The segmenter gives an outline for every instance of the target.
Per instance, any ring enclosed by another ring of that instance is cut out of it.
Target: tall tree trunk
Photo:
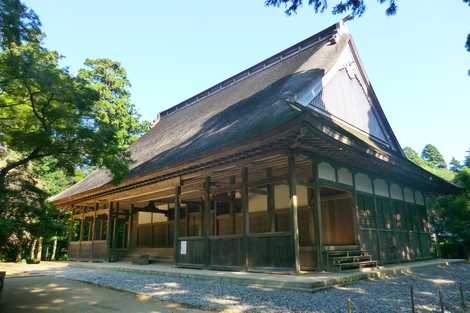
[[[53,245],[52,252],[50,260],[52,261],[56,261],[55,260],[57,245],[57,238],[58,237],[54,236],[53,241]]]
[[[17,246],[16,257],[15,262],[20,262],[22,258],[22,244],[21,240],[19,240]]]
[[[42,249],[43,239],[41,236],[38,241],[38,245],[36,261],[40,262],[42,259]]]
[[[37,239],[34,239],[31,246],[30,257],[31,260],[35,260],[35,252],[37,243]]]

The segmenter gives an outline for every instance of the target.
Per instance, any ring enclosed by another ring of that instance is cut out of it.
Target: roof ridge
[[[274,55],[263,60],[243,71],[238,73],[207,89],[159,113],[159,119],[168,116],[201,100],[215,94],[224,89],[242,80],[267,69],[274,65],[303,51],[318,43],[332,38],[336,34],[341,31],[343,25],[342,20],[340,22],[336,23],[313,35],[281,51]]]

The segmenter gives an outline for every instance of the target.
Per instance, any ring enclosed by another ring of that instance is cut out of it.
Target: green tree
[[[438,168],[447,168],[446,162],[445,161],[442,155],[438,149],[434,146],[430,144],[427,144],[423,149],[421,154],[421,158],[427,162],[427,163],[433,167]]]
[[[462,245],[468,259],[470,256],[470,168],[465,168],[456,175],[455,182],[464,188],[464,192],[460,194],[451,195],[439,197],[434,203],[432,212],[433,214],[432,222],[435,229],[440,237],[448,237],[449,234],[451,240]]]
[[[408,146],[404,148],[403,151],[406,157],[411,161],[419,165],[420,165],[424,162],[423,161],[416,151],[410,147],[409,148]]]
[[[454,172],[458,172],[462,170],[463,166],[462,166],[461,162],[453,157],[452,158],[449,164],[449,166],[450,170]]]
[[[417,165],[430,172],[448,181],[453,181],[455,177],[455,172],[451,171],[446,168],[441,168],[433,166],[429,163],[421,158],[417,153],[416,151],[409,147],[405,147],[403,150],[405,154],[406,157],[411,161]]]
[[[324,0],[264,0],[265,6],[282,7],[285,9],[285,13],[289,16],[296,13],[303,4],[307,4],[308,6],[312,7],[315,13],[322,13],[329,8],[329,4],[333,1],[332,10],[332,14],[337,14],[350,13],[354,17],[360,17],[366,12],[366,0],[336,0],[332,1]],[[398,7],[398,0],[375,0],[378,2],[386,5],[385,12],[388,16],[396,14]],[[470,52],[470,34],[468,34],[465,46],[468,52]],[[470,0],[463,0],[464,3],[470,5]],[[470,76],[470,69],[468,73]]]
[[[127,72],[119,62],[103,58],[97,59],[87,59],[85,62],[85,68],[79,71],[79,77],[88,82],[89,86],[99,94],[99,98],[95,105],[96,114],[100,124],[116,129],[119,144],[125,148],[140,137],[144,133],[149,129],[149,122],[140,122],[140,116],[130,98],[130,90],[131,84],[127,77]]]
[[[141,123],[134,106],[130,101],[129,84],[125,71],[119,63],[106,59],[88,60],[79,75],[74,75],[59,65],[60,57],[57,52],[48,50],[41,45],[43,36],[40,29],[41,24],[37,15],[18,0],[0,0],[0,258],[19,259],[31,246],[32,242],[52,239],[55,245],[57,238],[65,238],[67,213],[59,210],[46,201],[48,197],[59,192],[84,177],[85,173],[96,167],[108,168],[116,183],[127,174],[130,159],[126,147],[148,128],[148,123]]]
[[[470,167],[470,147],[469,150],[466,151],[467,154],[466,154],[463,165],[466,167]]]
[[[75,168],[82,164],[91,164],[110,169],[117,181],[126,175],[129,159],[124,147],[119,143],[119,129],[102,124],[94,105],[100,97],[84,80],[73,76],[65,69],[59,67],[59,53],[49,51],[36,44],[27,44],[19,46],[14,46],[0,54],[0,76],[2,93],[0,95],[0,141],[9,149],[16,151],[20,156],[17,160],[9,161],[0,170],[0,190],[5,188],[5,178],[11,170],[27,164],[31,161],[48,157],[55,158],[56,166],[72,174]]]
[[[43,35],[40,28],[41,27],[41,23],[38,17],[34,11],[28,8],[18,0],[0,0],[0,46],[4,49],[12,46],[13,45],[20,45],[26,42],[33,43],[39,43]]]

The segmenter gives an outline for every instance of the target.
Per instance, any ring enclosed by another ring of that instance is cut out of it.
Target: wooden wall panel
[[[261,236],[250,236],[248,239],[248,252],[249,268],[292,268],[294,265],[294,254],[291,235],[289,234],[277,234],[269,235],[268,234]]]
[[[198,265],[202,266],[205,262],[204,245],[204,239],[200,237],[198,238],[193,238],[189,239],[187,238],[178,240],[177,248],[178,258],[178,264],[187,264]],[[187,247],[186,254],[182,255],[181,252],[181,241],[186,241]]]
[[[236,236],[238,237],[224,238],[210,238],[209,242],[210,256],[210,266],[228,266],[241,267],[243,262],[242,255],[242,236]]]

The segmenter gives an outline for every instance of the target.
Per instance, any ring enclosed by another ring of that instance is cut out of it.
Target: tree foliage
[[[455,177],[455,172],[451,171],[446,168],[439,167],[435,166],[435,164],[429,162],[421,158],[416,151],[409,147],[405,147],[403,150],[407,158],[414,163],[426,170],[448,181],[453,181]]]
[[[313,8],[315,13],[324,13],[329,7],[329,3],[334,2],[331,12],[334,14],[350,13],[354,17],[360,17],[366,12],[366,0],[337,0],[333,1],[323,0],[264,0],[266,6],[283,7],[287,15],[291,15],[294,14],[305,4]],[[395,15],[398,9],[398,0],[376,0],[378,3],[386,5],[385,12],[387,16]],[[470,53],[470,34],[468,34],[465,46]],[[470,5],[470,0],[463,0],[464,3]],[[468,73],[470,76],[470,69]]]
[[[467,154],[466,154],[465,158],[464,163],[463,165],[467,167],[470,167],[470,147],[469,150],[466,151]]]
[[[38,17],[34,11],[26,7],[24,4],[17,0],[0,0],[0,46],[4,49],[10,47],[14,44],[19,45],[26,42],[31,43],[39,43],[43,35],[40,28],[41,27],[41,23]]]
[[[444,196],[439,197],[433,205],[433,214],[432,219],[434,227],[440,237],[450,237],[451,240],[462,245],[465,250],[466,256],[468,259],[470,256],[470,168],[466,167],[459,172],[456,177],[455,182],[464,188],[464,192],[460,194]]]
[[[446,168],[447,166],[445,161],[442,155],[438,149],[434,146],[430,144],[427,144],[423,149],[421,154],[421,158],[427,162],[427,163],[433,167],[440,168]]]
[[[99,99],[95,104],[95,108],[97,119],[101,125],[115,129],[117,132],[118,142],[121,146],[126,148],[139,137],[149,129],[149,122],[140,122],[140,116],[130,98],[130,90],[131,84],[127,77],[127,72],[119,62],[103,58],[97,59],[87,59],[85,62],[85,67],[79,71],[79,77],[88,82],[89,86],[98,93]]]
[[[453,157],[450,162],[449,165],[450,170],[454,172],[458,172],[462,170],[463,168],[463,166],[460,161],[456,159]]]
[[[328,1],[326,0],[266,0],[265,3],[268,6],[273,6],[278,7],[283,6],[285,9],[285,13],[289,15],[296,13],[299,8],[305,3],[310,6],[314,9],[315,13],[322,13],[328,9]],[[359,16],[363,15],[366,9],[366,5],[364,0],[344,0],[340,1],[333,5],[332,10],[332,14],[339,14],[349,12],[354,16]],[[386,3],[386,14],[391,15],[395,14],[397,9],[397,0],[376,0],[380,3]]]
[[[42,44],[41,22],[36,14],[19,0],[0,0],[0,259],[8,251],[20,252],[37,238],[45,239],[65,235],[67,213],[59,210],[46,201],[48,197],[61,191],[83,177],[83,170],[98,167],[109,169],[116,183],[126,176],[131,161],[127,147],[149,128],[147,122],[142,123],[130,98],[130,85],[124,68],[117,62],[107,59],[86,60],[84,68],[76,76],[60,65],[61,55],[57,52],[46,49]]]

